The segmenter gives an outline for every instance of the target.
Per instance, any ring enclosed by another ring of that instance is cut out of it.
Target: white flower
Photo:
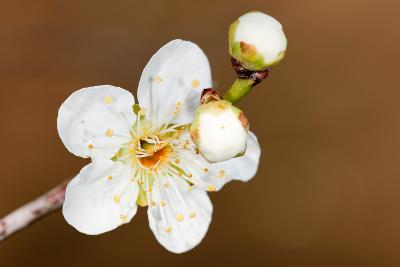
[[[201,105],[196,112],[196,117],[190,128],[192,139],[199,149],[202,156],[211,162],[215,162],[224,161],[243,154],[245,152],[248,138],[248,121],[243,112],[228,101],[224,100],[220,100],[218,101],[214,101]]]
[[[199,104],[202,88],[211,87],[211,76],[208,60],[199,47],[188,41],[174,40],[163,47],[153,56],[145,68],[139,83],[138,96],[140,112],[131,93],[123,89],[108,85],[84,88],[73,93],[61,106],[57,121],[59,134],[67,149],[72,153],[81,157],[89,157],[93,160],[68,184],[63,210],[63,214],[68,223],[82,233],[94,235],[109,231],[131,220],[136,213],[137,205],[148,206],[148,216],[150,227],[159,242],[171,252],[181,253],[191,249],[199,243],[205,235],[211,220],[212,206],[206,191],[217,191],[227,182],[233,179],[246,181],[252,178],[257,170],[260,153],[260,149],[255,136],[250,134],[247,143],[247,150],[244,156],[227,161],[211,164],[198,154],[188,132],[188,128],[194,117],[194,113]]]
[[[284,57],[287,45],[287,40],[283,31],[282,26],[277,20],[270,16],[261,12],[254,11],[241,16],[239,19],[232,23],[229,29],[229,42],[230,52],[233,57],[242,63],[243,66],[250,70],[262,70],[279,62]]]

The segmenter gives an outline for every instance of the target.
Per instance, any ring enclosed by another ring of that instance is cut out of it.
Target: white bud
[[[231,56],[238,60],[246,68],[250,70],[262,70],[279,62],[284,57],[287,45],[287,40],[283,31],[282,26],[277,20],[272,17],[261,12],[255,11],[241,16],[240,18],[230,25],[229,32],[229,46]]]
[[[247,143],[248,127],[249,129],[248,121],[241,110],[233,106],[229,101],[223,100],[214,101],[201,105],[196,112],[196,117],[190,128],[192,138],[203,157],[210,162],[217,162],[227,160],[237,156],[241,156],[245,152]]]

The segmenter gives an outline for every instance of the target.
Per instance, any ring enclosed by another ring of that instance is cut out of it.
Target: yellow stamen
[[[216,186],[214,185],[209,185],[207,189],[208,191],[212,192],[216,191]]]
[[[104,97],[104,103],[108,105],[109,105],[113,103],[113,99],[112,96],[108,96],[110,95]]]
[[[119,204],[120,202],[121,196],[119,195],[114,195],[113,200],[116,204]]]
[[[200,81],[197,79],[196,79],[191,82],[191,86],[194,88],[196,88],[200,85]]]
[[[162,83],[163,81],[163,80],[160,76],[156,76],[155,78],[154,76],[154,81],[158,84]]]
[[[112,129],[108,129],[105,131],[105,135],[108,137],[112,137],[113,135],[114,134]]]
[[[176,215],[176,219],[178,222],[182,222],[184,219],[183,213],[182,215],[181,213]]]

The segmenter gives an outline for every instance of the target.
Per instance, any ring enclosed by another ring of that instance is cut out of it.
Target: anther
[[[104,103],[108,105],[109,105],[113,103],[113,99],[112,96],[108,96],[110,95],[104,97]]]
[[[163,81],[163,80],[160,76],[156,76],[155,78],[154,76],[154,81],[158,84],[162,83]]]
[[[113,135],[114,134],[112,129],[108,129],[105,131],[105,135],[108,137],[112,137]]]
[[[116,204],[119,204],[120,203],[120,199],[121,199],[120,195],[114,195],[113,200]]]
[[[181,213],[176,215],[176,219],[178,222],[182,222],[184,219],[183,213],[182,215]]]
[[[194,88],[196,88],[200,85],[200,81],[197,79],[196,79],[191,82],[191,86]]]
[[[209,185],[207,188],[208,191],[212,192],[216,191],[216,189],[215,185]]]

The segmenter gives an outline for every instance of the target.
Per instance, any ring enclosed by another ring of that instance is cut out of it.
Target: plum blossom
[[[66,148],[76,156],[91,159],[91,163],[84,167],[80,172],[67,186],[63,212],[66,221],[80,232],[90,235],[97,235],[114,229],[132,220],[136,213],[138,206],[146,207],[150,228],[159,242],[168,250],[175,253],[182,253],[195,247],[204,237],[210,224],[213,208],[206,191],[216,191],[229,181],[234,180],[248,181],[255,175],[259,164],[260,149],[255,135],[250,132],[247,141],[247,148],[243,156],[216,163],[211,163],[204,159],[191,139],[189,128],[195,116],[202,90],[211,86],[211,73],[208,59],[198,46],[188,41],[174,40],[162,47],[150,60],[142,73],[137,92],[138,105],[131,93],[121,88],[107,85],[84,88],[72,93],[60,107],[57,123],[59,135]]]

